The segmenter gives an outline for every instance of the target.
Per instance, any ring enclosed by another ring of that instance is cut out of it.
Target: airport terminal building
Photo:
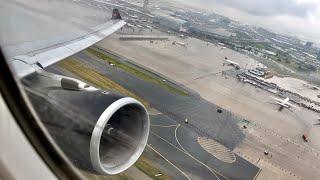
[[[173,17],[169,15],[163,14],[159,14],[153,17],[153,22],[156,23],[160,25],[176,31],[181,31],[186,26],[187,22],[187,21]]]

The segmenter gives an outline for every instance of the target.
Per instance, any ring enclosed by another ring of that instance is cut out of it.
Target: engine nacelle
[[[38,115],[44,123],[52,136],[63,151],[76,166],[89,171],[101,174],[116,174],[122,172],[135,163],[143,151],[146,145],[149,132],[149,125],[150,125],[148,113],[142,103],[132,98],[100,90],[92,91],[74,91],[56,87],[41,89],[41,93],[36,93],[32,90],[27,91]]]

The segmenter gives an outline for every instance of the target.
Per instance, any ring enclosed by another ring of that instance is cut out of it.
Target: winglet
[[[118,9],[113,9],[112,16],[111,20],[112,19],[115,20],[113,19],[117,19],[121,20],[122,18]]]

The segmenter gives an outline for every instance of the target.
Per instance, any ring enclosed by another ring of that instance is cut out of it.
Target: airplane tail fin
[[[119,20],[123,19],[122,18],[118,9],[113,9],[112,16],[112,18],[110,19],[117,20],[118,19]]]

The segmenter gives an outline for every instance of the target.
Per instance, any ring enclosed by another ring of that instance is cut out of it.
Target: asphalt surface
[[[85,53],[80,53],[74,56],[77,60],[88,65],[142,98],[150,103],[152,107],[162,112],[158,115],[151,116],[151,130],[146,150],[148,158],[153,158],[151,150],[159,156],[162,156],[162,161],[154,160],[162,168],[176,179],[253,179],[260,169],[237,155],[235,163],[226,163],[219,160],[210,154],[201,147],[196,140],[198,136],[212,138],[232,150],[243,140],[244,136],[237,123],[243,120],[238,118],[231,113],[203,99],[195,92],[189,91],[190,96],[184,96],[171,92],[156,84],[142,80],[115,67],[110,66],[105,62],[101,60],[87,56]],[[70,76],[70,74],[60,68],[54,66],[49,68],[49,71]],[[186,117],[190,120],[188,124],[183,123]],[[221,109],[222,113],[218,113],[217,109]],[[169,79],[167,82],[172,83]],[[189,89],[182,88],[186,91]]]
[[[176,122],[172,119],[171,119],[164,115],[158,115],[152,117],[151,136],[149,140],[150,143],[154,142],[154,146],[162,152],[171,150],[161,144],[159,141],[165,142],[171,146],[175,148],[178,153],[171,152],[172,155],[167,158],[174,161],[178,161],[182,158],[177,155],[182,153],[186,155],[192,159],[191,164],[198,164],[202,166],[202,168],[207,170],[217,178],[220,179],[252,179],[258,173],[259,169],[247,161],[243,159],[236,155],[236,161],[233,163],[226,163],[219,160],[207,152],[199,145],[197,141],[197,137],[206,135],[200,134],[193,130],[189,127],[184,124],[173,124]],[[188,165],[184,164],[180,164],[185,171],[189,173]],[[191,175],[196,173],[191,171]]]
[[[156,84],[144,81],[118,69],[108,65],[104,61],[92,58],[83,53],[75,55],[77,59],[98,71],[127,89],[133,92],[147,101],[155,108],[166,115],[178,122],[182,124],[187,117],[189,121],[189,126],[200,133],[203,133],[219,142],[232,150],[244,137],[244,135],[237,124],[237,122],[241,120],[230,112],[223,109],[221,114],[216,111],[221,108],[203,99],[197,94],[193,92],[189,92],[190,96],[183,96],[169,91]],[[170,80],[166,81],[170,83]],[[185,87],[184,90],[188,90]]]

